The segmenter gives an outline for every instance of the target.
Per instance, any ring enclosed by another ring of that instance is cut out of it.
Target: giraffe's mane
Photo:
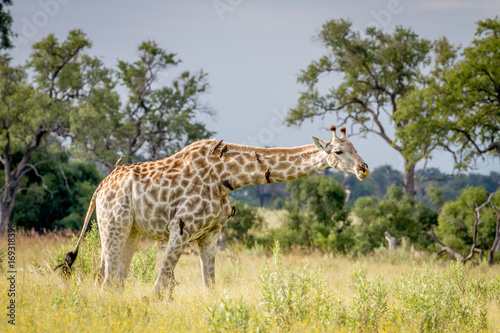
[[[263,154],[269,154],[298,153],[311,151],[311,149],[315,148],[314,144],[292,147],[272,147],[274,148],[257,147],[245,145],[229,143],[222,143],[226,144],[229,150],[243,152],[255,152]],[[193,149],[206,144],[211,146],[216,144],[217,140],[212,138],[211,140],[200,140],[189,145],[184,149]]]
[[[256,147],[244,145],[234,144],[228,143],[228,149],[245,152],[254,152],[265,154],[272,154],[293,153],[297,153],[310,151],[312,148],[316,148],[313,144],[301,146],[291,147],[274,147],[270,148],[260,147]]]

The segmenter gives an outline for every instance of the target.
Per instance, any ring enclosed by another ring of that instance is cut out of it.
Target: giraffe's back
[[[206,224],[207,220],[212,220],[221,212],[221,199],[219,185],[211,175],[214,170],[207,164],[201,162],[214,142],[205,140],[194,144],[174,155],[162,160],[119,166],[104,180],[96,203],[99,222],[105,224],[115,219],[131,217],[135,228],[147,237],[157,240],[168,240],[169,235],[168,224],[180,210],[191,213],[193,217],[193,222],[185,227],[187,231],[194,232]]]

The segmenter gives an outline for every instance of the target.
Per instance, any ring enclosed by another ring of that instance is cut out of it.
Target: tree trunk
[[[403,188],[404,194],[408,197],[412,199],[416,199],[415,182],[415,165],[414,163],[410,163],[409,161],[405,159],[404,164],[405,168],[404,175]]]
[[[4,194],[0,200],[0,235],[4,235],[6,233],[8,226],[10,222],[11,215],[14,207],[15,197],[10,194],[15,193],[15,189],[13,192],[11,188],[4,188],[4,191],[11,192],[6,195]]]

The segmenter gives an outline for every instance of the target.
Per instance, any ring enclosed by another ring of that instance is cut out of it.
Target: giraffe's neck
[[[314,145],[310,145],[293,148],[257,148],[228,144],[228,151],[223,155],[223,160],[226,165],[224,174],[222,175],[224,180],[228,180],[230,186],[234,189],[250,185],[254,185],[281,182],[295,179],[310,175],[329,168],[326,162],[326,154],[318,150]]]

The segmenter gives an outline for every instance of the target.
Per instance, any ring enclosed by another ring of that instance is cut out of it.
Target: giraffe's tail
[[[89,223],[91,217],[96,205],[96,199],[99,192],[102,186],[103,182],[101,182],[95,191],[93,195],[86,215],[85,222],[78,240],[76,245],[73,251],[68,252],[65,256],[62,264],[60,264],[54,268],[54,271],[61,267],[62,272],[65,277],[69,277],[71,274],[71,268],[76,259],[78,252],[79,247]],[[117,167],[123,160],[123,156],[121,156],[119,160],[115,164],[113,169]]]
[[[95,208],[97,195],[101,187],[102,182],[95,191],[93,195],[86,215],[85,222],[78,240],[76,245],[74,249],[65,255],[63,263],[55,267],[54,271],[61,267],[64,276],[69,277],[71,274],[71,268],[76,259],[78,252],[79,247],[84,235],[93,212]]]

